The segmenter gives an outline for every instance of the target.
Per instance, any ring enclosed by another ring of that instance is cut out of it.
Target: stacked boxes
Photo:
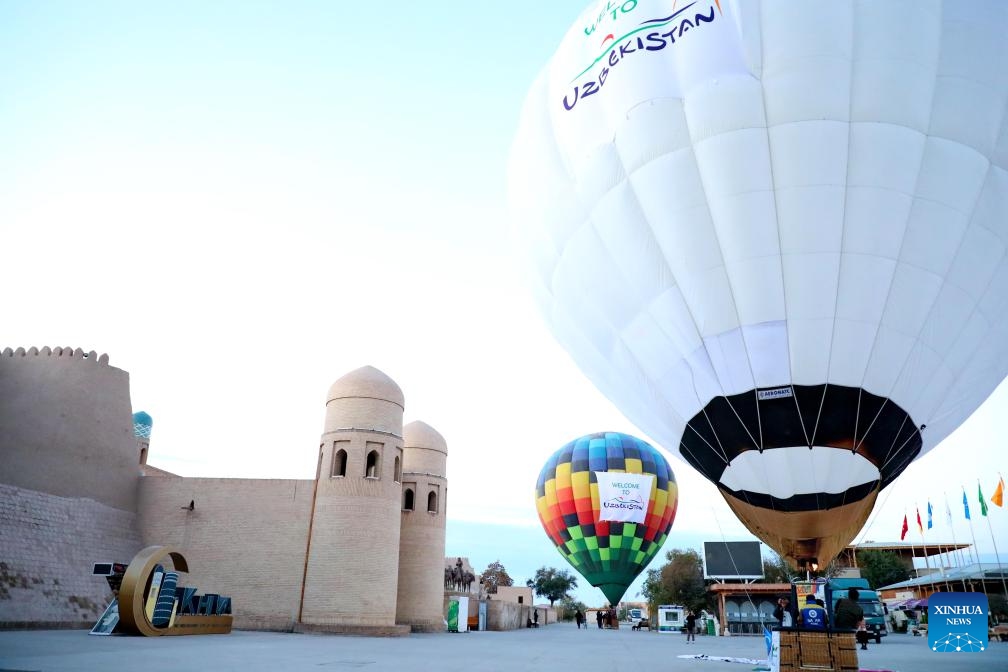
[[[780,633],[780,672],[824,671],[839,672],[859,672],[854,632],[783,630]]]

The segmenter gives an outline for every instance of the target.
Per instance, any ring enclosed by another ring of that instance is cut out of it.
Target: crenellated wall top
[[[7,359],[35,357],[36,358],[57,358],[67,361],[76,360],[92,364],[109,365],[108,353],[99,355],[93,350],[86,352],[81,348],[61,347],[52,348],[45,346],[40,349],[33,346],[26,350],[23,346],[16,349],[5,347],[0,354],[0,363]]]

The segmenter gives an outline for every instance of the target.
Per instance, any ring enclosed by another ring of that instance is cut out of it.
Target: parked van
[[[886,623],[886,609],[877,592],[871,589],[866,578],[833,578],[828,581],[825,588],[825,600],[828,606],[830,622],[833,622],[835,606],[840,599],[847,597],[848,588],[856,588],[859,594],[858,602],[864,613],[866,628],[875,639],[876,643],[881,643],[881,638],[888,635]]]

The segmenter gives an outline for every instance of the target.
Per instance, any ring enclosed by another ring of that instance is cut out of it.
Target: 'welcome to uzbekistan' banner
[[[605,472],[595,472],[598,485],[600,509],[599,520],[644,523],[654,481],[654,476],[649,474],[640,474]]]

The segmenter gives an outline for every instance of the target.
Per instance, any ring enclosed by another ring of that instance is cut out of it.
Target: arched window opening
[[[401,482],[401,466],[400,457],[396,455],[394,463],[394,482]]]
[[[347,454],[345,450],[341,449],[336,452],[334,459],[333,472],[333,477],[345,477],[346,473],[347,459]]]
[[[406,488],[404,492],[403,510],[410,511],[414,511],[414,491],[410,488]]]
[[[378,451],[374,450],[367,454],[365,473],[365,477],[370,478],[378,478],[378,466],[379,456]]]
[[[428,501],[427,508],[428,512],[433,513],[437,513],[437,494],[434,492],[430,492],[428,496]]]

